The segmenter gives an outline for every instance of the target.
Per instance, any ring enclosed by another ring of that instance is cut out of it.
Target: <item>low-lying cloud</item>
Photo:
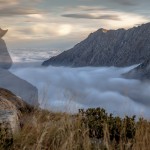
[[[121,74],[126,72],[134,67],[124,68],[117,68],[113,67],[107,68],[102,67],[96,68],[89,67],[83,68],[77,68],[55,67],[49,67],[47,68],[24,68],[12,69],[12,72],[31,83],[37,87],[39,91],[39,99],[41,107],[57,111],[67,111],[76,112],[80,108],[99,107],[103,107],[109,112],[113,113],[113,114],[122,116],[127,115],[134,115],[143,116],[149,118],[150,112],[150,100],[149,102],[150,94],[150,83],[146,82],[146,83],[136,80],[130,80],[121,78]]]

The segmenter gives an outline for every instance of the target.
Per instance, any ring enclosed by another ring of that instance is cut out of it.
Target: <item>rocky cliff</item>
[[[146,80],[150,80],[150,59],[149,59],[145,61],[138,66],[127,73],[122,75],[124,76],[124,77],[129,79],[133,79]]]
[[[46,66],[50,65],[61,66],[70,66],[74,67],[91,66],[115,66],[119,67],[128,66],[136,64],[138,64],[149,58],[150,54],[150,23],[148,23],[137,27],[133,27],[133,28],[127,30],[123,29],[113,30],[100,29],[97,31],[89,35],[87,39],[78,44],[70,50],[66,51],[55,57],[53,57],[46,61],[41,65]]]

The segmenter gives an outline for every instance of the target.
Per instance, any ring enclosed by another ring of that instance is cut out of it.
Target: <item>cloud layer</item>
[[[22,0],[0,0],[0,5],[1,3],[0,10],[0,16],[11,17],[11,16],[20,15],[36,14],[42,13],[39,11],[41,10],[39,10],[35,7],[36,8],[31,8],[35,5],[33,5],[36,1],[29,2],[31,1],[27,0],[26,3]]]
[[[130,0],[132,1],[124,0],[105,0],[107,1],[99,0],[82,0],[78,1],[68,0],[59,1],[45,0],[35,0],[31,1],[27,0],[0,0],[0,7],[1,27],[10,29],[7,35],[6,34],[6,39],[10,48],[20,47],[20,48],[24,45],[33,47],[33,45],[38,45],[34,47],[38,47],[41,45],[55,45],[55,49],[58,45],[57,41],[62,44],[65,40],[67,42],[61,46],[59,43],[59,47],[64,47],[64,45],[68,45],[65,49],[70,46],[70,41],[74,44],[82,40],[86,37],[92,32],[100,28],[114,29],[121,28],[127,28],[150,21],[149,1],[147,0],[139,1],[141,0]]]
[[[105,68],[101,67],[97,68],[89,68],[91,67],[83,68],[76,68],[54,67],[50,67],[48,68],[24,68],[13,69],[12,72],[36,86],[39,90],[39,94],[41,106],[42,107],[57,111],[67,111],[76,112],[80,108],[98,107],[102,107],[106,109],[113,114],[122,116],[127,115],[134,115],[143,116],[149,118],[150,112],[149,108],[150,104],[149,99],[150,95],[149,91],[150,87],[149,83],[141,82],[137,80],[131,80],[123,79],[121,76],[122,73],[126,72],[133,67],[127,68],[113,68],[115,67]]]

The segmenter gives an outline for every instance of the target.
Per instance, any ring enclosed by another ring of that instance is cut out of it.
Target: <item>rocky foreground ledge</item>
[[[145,150],[149,148],[150,144],[148,141],[150,141],[150,122],[142,118],[136,119],[135,116],[130,117],[126,116],[123,118],[109,114],[103,109],[99,108],[90,108],[86,110],[80,109],[77,114],[57,113],[52,112],[45,110],[34,108],[27,104],[20,98],[15,95],[9,91],[4,89],[0,89],[0,150],[58,150],[80,150],[111,149],[116,149]]]
[[[29,105],[25,102],[19,97],[16,96],[11,92],[5,89],[1,88],[0,89],[0,145],[5,145],[6,142],[8,147],[10,145],[11,145],[13,139],[13,135],[19,131],[22,125],[22,117],[23,113],[30,112],[33,110],[33,107]]]

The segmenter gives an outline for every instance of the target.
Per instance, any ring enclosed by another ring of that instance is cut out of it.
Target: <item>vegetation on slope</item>
[[[111,114],[107,114],[106,110],[99,108],[94,109],[80,110],[79,109],[79,113],[75,115],[72,115],[64,113],[53,113],[48,111],[42,110],[35,110],[31,112],[25,113],[24,114],[21,121],[22,123],[22,127],[21,131],[17,133],[14,136],[12,144],[6,149],[13,149],[18,150],[22,149],[27,150],[87,150],[112,149],[117,150],[115,149],[121,150],[120,149],[124,150],[128,149],[139,150],[147,150],[150,146],[150,122],[141,118],[137,121],[135,121],[135,116],[131,117],[126,116],[125,118],[115,117]],[[1,150],[6,148],[1,146]],[[0,134],[1,136],[1,129]]]

